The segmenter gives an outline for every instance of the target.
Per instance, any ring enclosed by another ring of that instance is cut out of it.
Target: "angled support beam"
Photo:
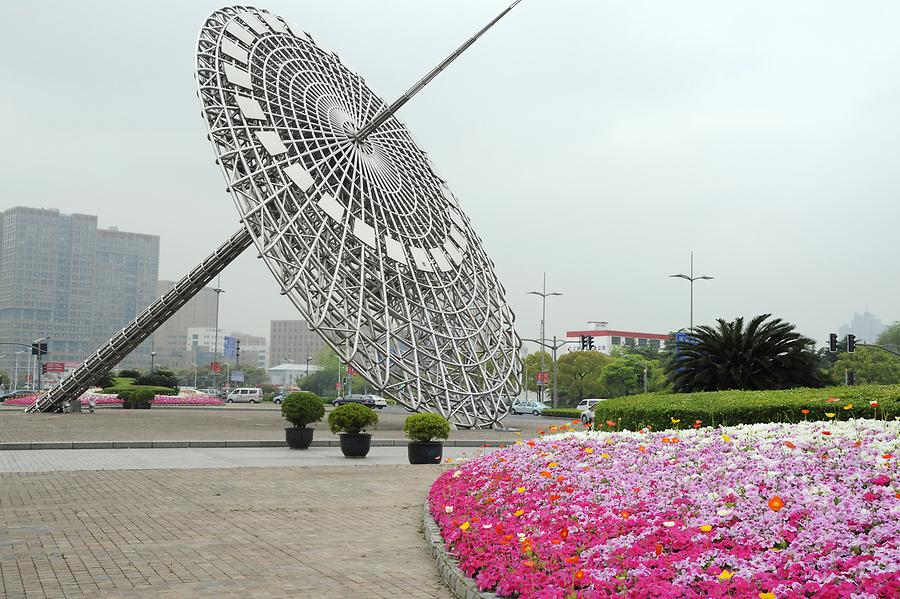
[[[54,412],[63,402],[77,399],[103,374],[110,370],[146,339],[173,314],[187,302],[252,243],[252,237],[246,228],[242,227],[240,231],[236,233],[176,284],[173,288],[166,292],[98,350],[29,407],[25,412]]]

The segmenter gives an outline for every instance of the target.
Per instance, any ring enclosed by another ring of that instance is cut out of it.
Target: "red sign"
[[[353,365],[349,365],[348,364],[347,369],[348,376],[356,376],[357,374],[355,370],[352,366]]]
[[[549,371],[536,372],[536,383],[539,385],[543,385],[549,383]]]
[[[338,390],[338,391],[342,390],[343,386],[341,382],[337,382],[336,385],[336,390]]]
[[[44,362],[45,372],[49,373],[52,372],[57,373],[61,373],[65,371],[65,362]]]
[[[211,362],[210,368],[213,373],[220,373],[221,371],[221,363],[217,362]]]

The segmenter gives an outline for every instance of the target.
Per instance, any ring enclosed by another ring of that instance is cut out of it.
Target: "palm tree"
[[[778,318],[765,322],[772,315],[764,314],[751,319],[745,328],[742,316],[730,322],[717,318],[717,328],[703,325],[693,328],[690,333],[696,343],[678,345],[676,357],[666,366],[669,381],[677,392],[713,391],[731,389],[780,389],[803,386],[819,388],[823,384],[817,372],[818,358],[811,348],[814,342],[794,331],[795,326]]]

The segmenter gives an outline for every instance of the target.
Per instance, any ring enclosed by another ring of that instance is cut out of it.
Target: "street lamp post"
[[[528,341],[533,342],[539,345],[543,348],[552,349],[552,358],[554,367],[552,404],[555,409],[557,406],[557,392],[558,370],[557,350],[561,347],[567,344],[576,342],[567,340],[561,341],[557,341],[557,337],[554,335],[552,345],[544,342],[543,340],[531,339],[523,338],[522,341]]]
[[[542,299],[542,314],[540,331],[541,335],[541,339],[540,344],[546,348],[546,298],[549,296],[560,296],[564,294],[557,292],[546,292],[546,273],[543,273],[543,282],[542,291],[531,291],[526,293],[540,296]],[[542,382],[540,387],[539,396],[539,401],[542,401],[544,396],[544,386]],[[544,357],[544,353],[542,350],[541,361],[541,373],[543,373],[545,365]],[[556,407],[556,399],[554,395],[553,405]]]
[[[220,295],[225,292],[220,286],[221,277],[219,275],[217,283],[217,287],[212,289],[216,294],[215,324],[214,343],[214,358],[213,363],[218,362],[218,333],[219,309]],[[217,388],[217,372],[212,368],[213,388]]]
[[[312,356],[308,356],[306,359],[306,377],[308,380],[309,372],[309,366],[312,359],[313,359]]]
[[[192,364],[190,365],[194,367],[194,389],[198,388],[197,387],[198,371],[198,364],[194,363],[190,363]]]
[[[712,280],[714,277],[704,275],[695,277],[693,273],[693,251],[691,251],[690,275],[680,274],[676,274],[670,275],[670,278],[681,278],[690,282],[690,328],[693,329],[693,285],[695,280]]]
[[[152,375],[154,371],[155,365],[155,358],[156,352],[151,350],[150,354],[151,358],[151,362],[150,373]]]

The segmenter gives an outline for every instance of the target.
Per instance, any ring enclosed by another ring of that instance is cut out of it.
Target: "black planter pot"
[[[410,464],[440,464],[442,457],[442,450],[443,446],[441,442],[412,442],[408,444],[408,458]]]
[[[340,447],[345,457],[350,458],[364,458],[369,452],[371,445],[371,434],[364,433],[356,434],[351,434],[346,433],[339,435]]]
[[[313,439],[313,428],[301,427],[293,427],[289,428],[285,428],[287,446],[292,449],[305,449],[309,448]]]

